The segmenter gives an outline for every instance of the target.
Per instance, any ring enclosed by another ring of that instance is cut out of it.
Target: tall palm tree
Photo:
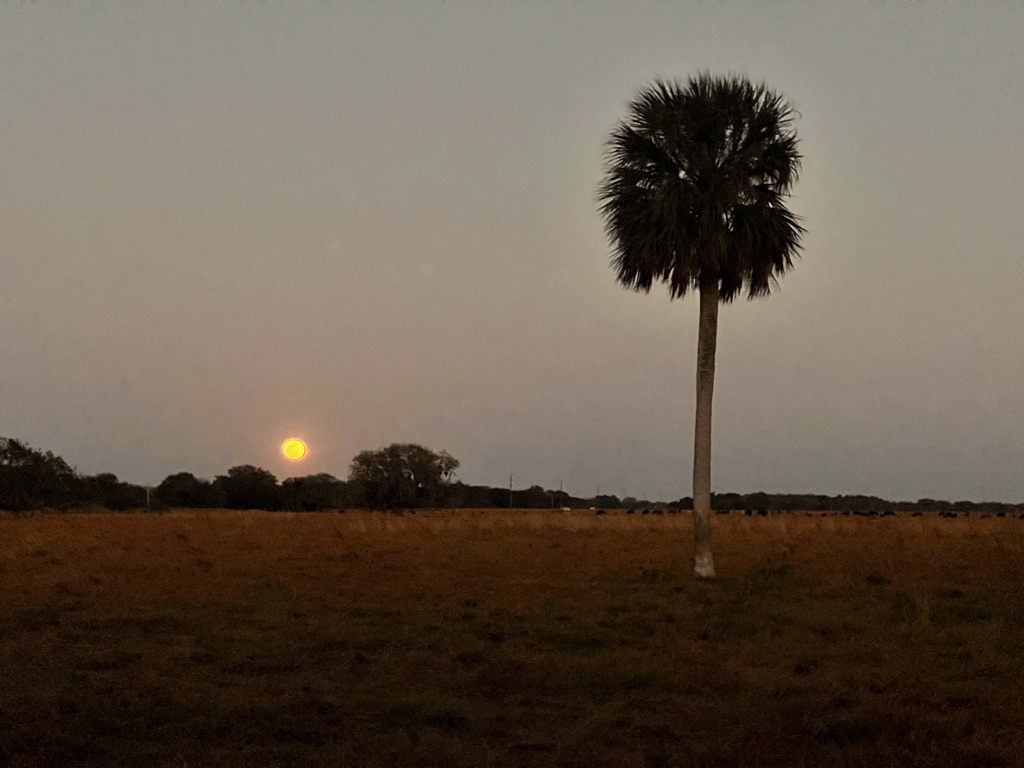
[[[620,285],[647,293],[656,280],[667,284],[672,300],[697,289],[700,299],[696,384],[696,407],[693,476],[695,573],[700,578],[714,578],[710,520],[712,400],[719,302],[729,302],[745,290],[750,298],[768,295],[775,279],[791,269],[800,249],[803,229],[785,204],[800,167],[792,105],[770,90],[738,76],[715,77],[705,71],[684,84],[658,80],[640,91],[606,145],[606,168],[597,199],[613,251],[612,265]]]

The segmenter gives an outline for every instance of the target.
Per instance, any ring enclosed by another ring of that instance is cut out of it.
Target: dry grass
[[[1024,521],[1013,519],[868,518],[716,515],[716,582],[700,582],[691,577],[692,529],[688,514],[655,516],[486,510],[411,514],[297,514],[209,511],[146,515],[43,515],[0,518],[0,765],[263,766],[268,765],[963,766],[1024,764]]]

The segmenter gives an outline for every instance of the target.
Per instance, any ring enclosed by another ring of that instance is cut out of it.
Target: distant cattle
[[[745,516],[752,516],[753,514],[753,510],[749,509],[745,509],[744,512]]]
[[[922,517],[923,513],[919,511],[916,511],[912,513],[912,517]]]
[[[644,509],[641,514],[644,515],[648,515],[650,512],[650,510],[648,509]]]
[[[626,514],[631,515],[635,513],[635,509],[631,509],[627,510]]]
[[[602,509],[598,509],[597,511],[596,509],[595,515],[604,515],[606,514],[606,510]]]
[[[765,509],[761,509],[756,513],[760,516],[765,517],[769,514],[768,513]]]

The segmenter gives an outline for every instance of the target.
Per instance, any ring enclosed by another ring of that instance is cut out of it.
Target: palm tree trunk
[[[720,294],[718,280],[703,281],[700,286],[700,312],[698,338],[696,383],[696,403],[693,478],[694,532],[695,540],[694,573],[698,578],[715,578],[711,545],[711,511],[710,507],[711,479],[712,402],[714,381],[717,328]]]

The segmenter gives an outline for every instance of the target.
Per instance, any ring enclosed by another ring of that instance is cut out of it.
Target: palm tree
[[[700,294],[693,477],[695,554],[694,571],[699,578],[714,578],[710,521],[712,400],[719,302],[730,302],[745,290],[750,298],[768,295],[776,279],[792,268],[804,230],[785,204],[800,167],[792,105],[770,90],[738,76],[716,77],[705,71],[685,84],[658,80],[640,91],[606,145],[606,171],[597,197],[613,253],[611,264],[621,286],[647,293],[655,281],[667,283],[672,300],[696,289]]]

